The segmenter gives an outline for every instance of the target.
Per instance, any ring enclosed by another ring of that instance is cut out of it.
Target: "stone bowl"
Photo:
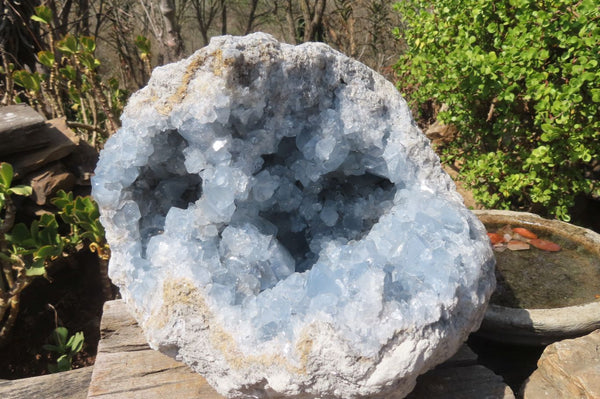
[[[475,335],[494,341],[511,344],[529,345],[533,346],[546,345],[560,340],[582,336],[600,328],[600,300],[591,298],[590,302],[574,306],[533,309],[509,307],[494,304],[492,300],[486,312],[481,327]],[[592,253],[600,258],[600,235],[590,230],[557,220],[548,220],[534,214],[521,212],[494,210],[476,210],[475,215],[486,225],[508,225],[525,227],[531,230],[547,232],[567,239],[585,247]],[[597,293],[600,294],[600,286]]]

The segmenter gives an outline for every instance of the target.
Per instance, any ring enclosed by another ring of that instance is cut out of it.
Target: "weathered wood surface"
[[[92,373],[92,367],[86,367],[80,369],[54,374],[16,380],[0,380],[0,398],[5,399],[86,399],[87,395]]]
[[[139,327],[129,314],[123,301],[106,302],[101,327],[101,339],[89,391],[88,398],[117,399],[141,398],[147,399],[157,398],[216,399],[222,397],[213,390],[201,376],[193,372],[186,366],[148,347]],[[415,399],[514,399],[514,395],[508,386],[502,382],[502,378],[483,366],[477,365],[477,356],[465,344],[455,356],[433,370],[419,377],[416,389],[408,398]]]
[[[146,342],[141,330],[135,321],[129,314],[123,301],[109,301],[105,305],[101,325],[101,339],[87,398],[116,399],[135,399],[196,398],[200,399],[221,398],[200,375],[192,371],[186,366],[159,352],[150,349]]]

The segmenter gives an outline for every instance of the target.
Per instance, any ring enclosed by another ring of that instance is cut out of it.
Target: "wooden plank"
[[[115,399],[119,398],[162,399],[166,398],[213,399],[223,398],[212,389],[202,377],[192,371],[186,366],[148,347],[139,326],[129,314],[123,301],[106,302],[101,327],[101,338],[89,392],[88,398],[106,398]],[[419,377],[415,391],[407,398],[414,399],[479,399],[483,398],[504,399],[514,399],[513,393],[500,376],[495,375],[491,370],[477,364],[477,355],[464,344],[456,355],[433,370]]]
[[[5,399],[83,399],[87,398],[88,389],[92,373],[92,367],[86,367],[80,369],[54,374],[15,380],[0,380],[0,398]]]
[[[129,314],[123,301],[110,301],[105,304],[101,327],[101,337],[93,373],[88,392],[88,398],[117,399],[138,399],[193,398],[204,399],[223,398],[207,383],[205,379],[185,365],[159,352],[152,350],[147,344],[139,327],[135,321]]]

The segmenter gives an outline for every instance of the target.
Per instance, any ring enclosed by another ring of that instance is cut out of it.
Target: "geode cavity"
[[[403,397],[413,388],[417,376],[453,354],[471,331],[478,327],[494,283],[492,254],[483,226],[465,207],[395,87],[372,70],[322,44],[285,45],[262,33],[243,37],[220,36],[186,60],[156,69],[147,87],[132,96],[123,116],[123,126],[104,146],[93,182],[93,194],[98,201],[111,250],[110,274],[144,330],[151,346],[179,359],[203,375],[220,392],[230,397]]]

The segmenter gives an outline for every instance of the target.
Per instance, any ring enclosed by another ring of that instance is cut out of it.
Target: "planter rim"
[[[488,306],[480,329],[476,334],[495,341],[529,345],[546,345],[559,340],[581,336],[600,328],[600,301],[593,301],[586,304],[556,308],[537,309],[515,308],[492,304]],[[557,231],[575,241],[586,245],[600,257],[600,234],[588,229],[557,220],[546,219],[532,213],[500,210],[477,210],[473,213],[483,222],[491,221],[501,224],[514,224],[517,219],[520,225],[534,226],[538,228]]]

